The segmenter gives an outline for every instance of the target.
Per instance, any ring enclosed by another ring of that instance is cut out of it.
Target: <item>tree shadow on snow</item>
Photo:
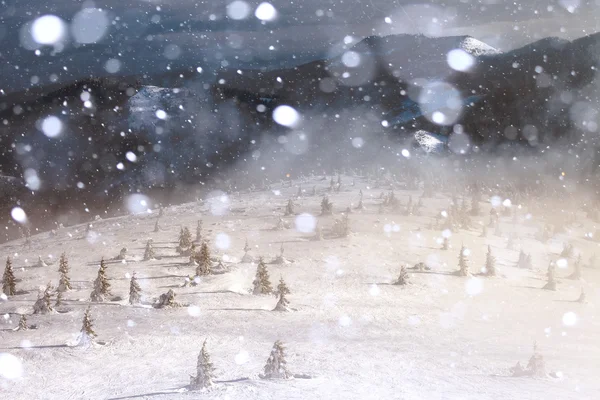
[[[422,271],[411,269],[407,269],[407,272],[411,274],[430,274],[437,275],[452,276],[456,276],[456,272],[436,271],[431,270],[427,271],[427,270]]]
[[[176,394],[180,393],[181,388],[176,388],[178,389],[174,389],[165,391],[161,391],[146,393],[135,395],[108,398],[107,400],[122,400],[129,399],[142,398],[161,395]]]
[[[195,292],[183,293],[180,295],[187,295],[206,294],[235,294],[241,296],[245,295],[242,293],[237,292],[229,290],[215,290],[213,291],[201,291]]]
[[[0,348],[0,350],[23,350],[40,349],[61,348],[68,348],[69,346],[65,344],[61,344],[57,345],[42,345],[32,346],[22,347],[22,346],[6,348]]]
[[[254,311],[269,312],[269,313],[273,311],[270,309],[259,309],[253,308],[255,309],[236,308],[218,308],[216,309],[208,309],[211,311]]]

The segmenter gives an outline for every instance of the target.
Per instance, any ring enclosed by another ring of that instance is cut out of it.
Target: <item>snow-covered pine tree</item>
[[[402,264],[398,278],[393,282],[393,285],[404,285],[408,284],[409,275],[408,274],[405,266],[403,265]]]
[[[202,220],[198,220],[196,230],[196,234],[195,241],[197,242],[201,242],[202,240],[202,232],[203,224]]]
[[[192,243],[192,244],[189,250],[189,263],[187,263],[191,266],[197,266],[197,262],[196,261],[197,257],[198,257],[195,243]]]
[[[546,368],[545,361],[543,357],[538,350],[537,343],[534,343],[534,353],[530,359],[526,368],[527,372],[535,377],[546,377]]]
[[[10,258],[11,257],[7,257],[6,264],[2,280],[2,287],[3,293],[7,296],[11,296],[16,295],[16,280],[12,266],[12,262]]]
[[[566,278],[569,279],[574,280],[578,280],[582,278],[581,265],[582,267],[582,257],[580,253],[574,265],[574,271]]]
[[[493,255],[491,250],[491,246],[488,245],[488,250],[486,256],[486,260],[484,270],[484,275],[489,276],[496,276],[496,259]]]
[[[442,246],[442,250],[448,250],[450,246],[448,237],[444,237],[443,240]]]
[[[248,243],[248,241],[246,238],[245,244],[243,250],[244,250],[244,254],[241,260],[242,263],[249,263],[253,261],[253,257],[252,256],[248,254],[251,249],[251,248]]]
[[[292,377],[292,374],[288,371],[287,367],[287,363],[285,359],[285,349],[283,343],[278,339],[274,344],[270,355],[264,368],[264,373],[258,376],[262,379],[288,379]]]
[[[458,262],[459,270],[455,273],[459,276],[470,276],[468,263],[467,254],[467,250],[463,244],[460,251],[459,256]]]
[[[130,282],[129,299],[129,303],[132,305],[137,304],[139,303],[141,298],[140,294],[141,292],[141,288],[138,283],[136,278],[136,274],[137,273],[133,272]]]
[[[333,228],[332,230],[335,236],[340,237],[346,237],[350,234],[349,219],[348,215],[344,214],[341,219],[336,219],[334,222]]]
[[[196,376],[192,376],[190,382],[190,388],[197,390],[207,389],[214,385],[213,381],[215,377],[214,373],[215,369],[208,353],[206,349],[206,338],[203,343],[202,348],[198,356],[197,363],[197,367]]]
[[[257,268],[255,278],[253,282],[253,295],[266,294],[272,294],[273,292],[266,264],[261,256],[260,256]]]
[[[534,268],[533,267],[532,262],[532,257],[530,253],[529,255],[527,255],[525,259],[524,266],[523,268],[530,269]]]
[[[94,282],[94,288],[90,296],[90,300],[93,302],[103,302],[110,293],[110,284],[108,281],[106,274],[106,263],[102,257],[96,279]]]
[[[191,246],[192,242],[192,237],[189,228],[185,227],[183,227],[180,232],[179,241],[179,246],[182,250],[187,249]]]
[[[360,210],[364,209],[363,200],[363,193],[361,189],[359,192],[359,200],[358,204],[355,208],[359,210]]]
[[[27,319],[25,314],[21,314],[17,329],[19,331],[24,331],[29,329],[29,327],[27,323]]]
[[[294,214],[294,205],[291,199],[289,199],[286,206],[284,214],[285,216],[289,216]]]
[[[563,245],[563,249],[560,255],[560,257],[565,258],[570,258],[572,257],[574,252],[574,248],[572,244],[568,243],[564,243]]]
[[[324,196],[321,202],[321,215],[331,215],[332,213],[332,211],[333,203],[330,202],[328,197],[326,196]]]
[[[586,303],[586,295],[584,290],[582,286],[581,291],[579,298],[575,301],[581,303]]]
[[[507,249],[512,250],[514,248],[514,244],[513,235],[514,234],[510,233],[507,242]]]
[[[200,252],[198,253],[198,257],[196,261],[198,265],[196,269],[196,275],[198,276],[207,275],[211,274],[212,270],[212,264],[211,259],[210,250],[207,243],[203,242],[201,246]]]
[[[42,294],[38,294],[38,298],[35,303],[33,307],[34,311],[32,312],[35,314],[46,314],[54,311],[51,302],[51,295],[52,287],[51,283],[48,283],[45,289]]]
[[[321,227],[317,222],[317,224],[315,228],[315,234],[312,238],[313,241],[319,241],[323,240],[323,235]]]
[[[555,269],[555,267],[554,263],[550,263],[547,274],[547,282],[544,286],[543,289],[547,290],[556,291]]]
[[[175,292],[171,289],[169,289],[167,293],[165,293],[161,294],[159,298],[157,303],[153,306],[157,308],[174,307],[178,307],[181,305],[175,301]]]
[[[289,289],[285,283],[282,277],[281,277],[279,283],[277,287],[277,292],[279,296],[279,299],[273,311],[289,311],[289,302],[286,297],[286,295],[290,293]]]
[[[300,184],[298,187],[298,190],[296,196],[298,198],[302,197],[302,188]]]
[[[123,247],[120,251],[118,256],[115,258],[118,260],[125,260],[127,255],[127,251],[128,251],[126,247]]]
[[[91,309],[88,305],[88,307],[85,311],[84,316],[82,322],[81,334],[85,337],[86,336],[91,339],[95,338],[97,335],[94,330],[93,327],[93,320],[91,317]]]
[[[56,308],[61,307],[63,303],[62,302],[63,292],[61,291],[57,291],[57,297],[54,306]]]
[[[152,240],[148,240],[146,245],[144,254],[143,259],[145,261],[151,260],[155,258],[155,254],[154,250],[152,246]]]
[[[59,262],[59,267],[58,271],[60,274],[59,284],[57,289],[60,293],[72,289],[69,276],[68,276],[70,268],[69,269],[68,260],[66,254],[63,252],[60,257]]]
[[[157,218],[155,222],[153,233],[154,231],[155,233],[160,231],[159,221],[160,219],[161,218]]]
[[[36,264],[36,267],[40,267],[41,268],[49,266],[43,261],[43,260],[41,256],[38,256],[38,260]]]

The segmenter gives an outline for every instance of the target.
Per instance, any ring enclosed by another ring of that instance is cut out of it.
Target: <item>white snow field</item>
[[[399,399],[413,400],[434,399],[600,399],[600,320],[598,312],[600,270],[588,267],[588,259],[599,250],[596,242],[585,239],[585,233],[595,231],[594,223],[579,212],[577,222],[544,244],[534,238],[546,217],[523,206],[515,223],[512,217],[500,217],[503,238],[488,229],[488,238],[480,237],[482,223],[488,225],[491,205],[488,197],[482,196],[481,216],[471,218],[475,228],[452,232],[449,251],[441,250],[442,229],[429,229],[436,214],[450,206],[450,194],[438,193],[424,201],[419,215],[402,215],[387,209],[379,214],[380,192],[388,193],[388,187],[372,188],[365,178],[342,176],[342,190],[328,193],[329,179],[308,179],[262,191],[235,193],[164,209],[159,232],[153,232],[158,211],[95,221],[88,233],[83,225],[33,235],[31,248],[20,240],[0,245],[1,271],[7,256],[12,258],[19,294],[0,299],[0,398],[5,399]],[[176,252],[180,227],[189,227],[193,237],[199,219],[212,253],[229,269],[226,273],[202,277],[197,286],[180,287],[196,268]],[[267,264],[273,288],[282,276],[290,289],[290,312],[274,312],[277,297],[251,295],[256,263],[240,263],[246,239],[253,257],[263,256],[268,263],[278,256],[283,243],[285,264]],[[57,314],[32,315],[38,289],[49,283],[58,286],[58,258],[63,251],[68,257],[73,290],[66,292]],[[557,259],[565,242],[572,243],[584,259],[583,280],[565,279],[573,270],[574,258],[557,270],[558,291],[543,291],[548,263]],[[309,375],[311,379],[265,380],[259,378],[276,339],[284,342],[289,372]],[[190,375],[196,375],[196,361],[204,339],[216,372],[215,386],[205,391],[188,391]],[[483,267],[488,244],[497,259],[498,277],[455,277],[460,244],[468,247],[470,271],[475,274]],[[105,257],[113,295],[123,299],[96,304],[88,301],[101,257]],[[524,367],[533,353],[534,341],[546,361],[547,377],[512,377],[509,370],[519,360]],[[351,236],[332,239],[330,230],[347,206],[357,206],[360,188],[364,194],[364,210],[353,209],[349,217]],[[80,332],[84,312],[90,303],[98,345],[72,346]],[[156,309],[149,304],[172,288],[183,307]],[[142,290],[142,305],[128,305],[129,277],[135,271]],[[393,286],[402,265],[410,267],[425,261],[431,271],[409,270],[410,285]],[[515,268],[520,248],[532,255],[533,270]],[[334,216],[320,216],[320,203],[325,192],[333,203]],[[423,191],[394,190],[395,196],[406,205],[409,194],[415,204]],[[142,261],[147,241],[151,238],[158,260]],[[16,331],[21,313],[38,329]],[[316,221],[325,234],[322,241],[311,240]],[[289,198],[294,198],[294,216],[282,216]],[[517,232],[513,250],[507,249],[507,234]],[[124,246],[128,249],[125,261],[112,261]],[[280,215],[291,228],[274,230]],[[583,287],[588,302],[576,302]],[[300,182],[305,195],[296,199]],[[38,265],[39,255],[49,266]]]

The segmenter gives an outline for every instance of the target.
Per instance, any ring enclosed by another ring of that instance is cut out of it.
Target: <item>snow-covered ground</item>
[[[564,242],[571,242],[585,262],[598,250],[595,242],[583,239],[594,224],[580,213],[578,224],[544,244],[533,238],[545,216],[523,208],[515,225],[511,217],[501,217],[503,234],[516,230],[519,235],[513,250],[507,250],[507,239],[489,230],[487,238],[480,237],[479,221],[488,224],[491,204],[484,198],[481,216],[471,218],[477,227],[452,233],[449,251],[441,250],[441,230],[428,229],[436,214],[450,205],[450,196],[440,193],[425,199],[420,216],[378,211],[382,187],[376,189],[363,178],[343,177],[342,191],[328,194],[334,205],[334,216],[319,216],[321,200],[330,180],[295,181],[292,187],[273,186],[274,190],[235,194],[167,208],[159,221],[160,231],[154,232],[157,212],[96,221],[88,234],[84,225],[33,235],[31,248],[23,247],[23,240],[0,245],[1,257],[11,256],[19,290],[28,292],[0,301],[0,391],[5,399],[111,399],[124,398],[178,399],[197,398],[242,399],[600,399],[600,370],[599,269],[583,268],[583,281],[565,280],[573,268],[558,269],[559,286],[556,292],[542,290],[549,261],[557,259]],[[200,218],[214,255],[220,256],[230,272],[203,278],[197,286],[180,287],[195,268],[175,252],[180,228],[187,225],[193,233]],[[90,305],[98,340],[108,344],[86,348],[64,346],[77,338],[101,257],[115,258],[123,246],[128,249],[126,261],[109,261],[107,270],[113,294],[125,300]],[[277,297],[250,295],[257,264],[239,262],[247,239],[253,257],[263,256],[268,263],[277,256],[283,243],[286,265],[267,265],[274,288],[282,276],[290,289],[290,312],[272,312]],[[30,316],[39,286],[58,283],[58,258],[63,251],[68,256],[74,290],[65,293],[61,313]],[[258,378],[274,344],[279,339],[285,343],[289,371],[313,378],[269,381]],[[207,393],[186,392],[190,375],[195,375],[196,360],[204,339],[216,370],[217,384]],[[461,243],[470,250],[469,261],[472,273],[483,267],[488,244],[496,257],[499,277],[454,277]],[[128,305],[129,277],[134,271],[142,288],[142,300],[148,304],[172,288],[184,307],[167,309]],[[509,369],[518,361],[526,365],[536,341],[552,376],[546,378],[510,377]],[[353,210],[349,217],[352,234],[346,238],[327,237],[334,221],[346,207],[358,204],[359,188],[364,192],[364,210]],[[424,272],[410,271],[410,286],[391,286],[403,264],[409,267],[425,261],[433,270]],[[290,197],[294,197],[296,215],[283,217],[291,229],[273,230]],[[515,269],[520,247],[532,255],[534,270]],[[142,261],[147,239],[152,239],[159,260]],[[410,194],[415,204],[423,191],[394,190],[404,205]],[[323,241],[311,241],[313,217],[326,234]],[[28,323],[37,326],[35,330],[15,331],[21,314],[28,314]],[[575,302],[583,287],[587,295],[587,304]],[[39,255],[49,264],[46,268],[36,266]],[[295,199],[300,182],[305,194]],[[318,195],[310,195],[315,185]]]

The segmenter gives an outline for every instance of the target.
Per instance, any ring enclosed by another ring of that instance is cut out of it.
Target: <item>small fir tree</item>
[[[570,258],[572,257],[574,252],[574,248],[572,244],[566,243],[563,244],[563,249],[560,255],[560,257],[565,258]]]
[[[115,258],[118,260],[125,260],[127,255],[127,251],[128,251],[126,247],[123,247],[120,251],[118,256]]]
[[[573,273],[568,276],[567,279],[576,280],[578,280],[582,278],[581,267],[582,262],[582,258],[581,255],[579,255],[574,265],[574,269]]]
[[[241,262],[245,263],[249,263],[253,261],[253,257],[249,254],[248,253],[250,252],[251,248],[248,243],[248,241],[246,238],[245,244],[243,250],[244,250],[244,254],[241,260]]]
[[[285,283],[282,277],[281,277],[279,283],[277,287],[277,292],[279,296],[279,299],[274,309],[274,311],[289,311],[289,302],[286,297],[286,295],[290,293],[289,289]]]
[[[284,215],[286,216],[293,215],[294,213],[294,205],[291,199],[289,199],[286,206]]]
[[[486,255],[485,272],[483,273],[487,276],[496,276],[496,259],[493,255],[491,251],[491,248],[488,244],[488,251]]]
[[[543,288],[543,289],[547,290],[556,291],[555,267],[554,263],[551,263],[548,268],[547,277],[547,282]]]
[[[442,246],[442,250],[448,250],[450,246],[448,237],[444,237],[443,240]]]
[[[19,331],[25,331],[29,329],[29,327],[27,323],[27,319],[25,314],[21,314],[17,329]]]
[[[38,256],[38,260],[36,264],[36,267],[40,267],[41,268],[49,266],[43,261],[43,260],[41,256]]]
[[[322,198],[321,205],[321,215],[331,215],[332,213],[332,211],[333,203],[330,202],[328,197],[326,196]]]
[[[532,376],[539,377],[546,377],[546,368],[545,361],[543,357],[539,352],[537,345],[537,343],[534,343],[534,353],[530,359],[527,366],[527,370]]]
[[[457,271],[457,275],[462,276],[470,276],[468,262],[466,251],[467,253],[467,250],[463,244],[461,248],[459,255],[458,262],[459,270]]]
[[[317,223],[316,227],[315,228],[315,233],[313,237],[312,238],[313,241],[322,241],[323,239],[323,235],[321,226]]]
[[[192,239],[190,230],[186,227],[185,227],[181,229],[179,239],[179,248],[182,249],[186,249],[190,247],[192,243]]]
[[[392,283],[395,285],[407,285],[408,283],[409,276],[405,266],[403,265],[402,264],[398,278]]]
[[[44,291],[40,294],[38,294],[38,298],[35,303],[33,307],[34,309],[33,314],[45,314],[53,312],[54,310],[51,304],[51,295],[52,287],[51,283],[48,283]]]
[[[332,230],[334,234],[338,237],[345,237],[349,236],[350,232],[349,222],[349,218],[347,214],[344,214],[341,219],[337,219],[334,221],[334,225]]]
[[[179,307],[181,305],[175,301],[175,297],[176,297],[175,293],[171,288],[167,293],[161,294],[156,304],[155,305],[156,308],[175,307]]]
[[[58,271],[60,274],[60,278],[58,288],[58,292],[62,292],[73,289],[72,288],[68,274],[70,269],[68,265],[68,260],[65,253],[62,253],[59,260],[59,267]]]
[[[57,291],[57,297],[55,302],[54,307],[57,308],[63,305],[63,301],[62,303],[63,297],[63,292],[61,291]]]
[[[274,344],[270,355],[264,368],[264,372],[260,376],[260,378],[265,379],[288,379],[292,377],[292,374],[288,371],[287,367],[287,363],[285,359],[285,349],[283,344],[281,341],[277,340]]]
[[[91,309],[88,305],[88,307],[85,312],[84,315],[82,323],[81,334],[90,338],[91,339],[95,338],[97,335],[94,330],[93,324],[93,320],[91,317]]]
[[[202,232],[203,224],[202,220],[198,220],[196,230],[196,236],[195,241],[197,242],[201,242],[202,240]]]
[[[111,286],[106,275],[106,263],[102,257],[96,279],[94,282],[94,288],[90,296],[91,301],[96,302],[103,302],[110,293],[110,288]]]
[[[507,249],[512,250],[514,248],[514,244],[513,235],[511,234],[510,233],[507,242]]]
[[[195,243],[192,243],[192,244],[189,251],[189,265],[192,266],[197,266],[196,260],[197,258],[198,257],[196,248]]]
[[[141,295],[140,297],[141,289],[141,288],[138,283],[136,278],[136,274],[135,271],[132,275],[130,282],[129,299],[129,303],[132,305],[140,303]]]
[[[155,258],[155,254],[154,250],[152,246],[152,241],[150,240],[148,240],[146,246],[143,259],[145,261],[151,260]]]
[[[207,275],[211,274],[212,270],[212,264],[211,259],[210,250],[207,243],[203,242],[199,253],[196,262],[198,263],[198,267],[196,269],[196,275],[198,276]]]
[[[586,296],[585,292],[583,288],[581,288],[581,292],[579,298],[575,301],[581,303],[586,303]]]
[[[259,260],[256,273],[255,278],[253,282],[253,295],[265,294],[269,294],[273,293],[273,291],[270,280],[268,272],[267,267],[262,257]]]
[[[16,287],[16,280],[12,266],[12,262],[9,256],[8,258],[7,256],[6,263],[2,281],[3,286],[2,287],[3,293],[7,296],[13,296],[17,294]]]
[[[206,339],[203,343],[202,348],[198,356],[197,363],[197,367],[196,376],[192,376],[190,383],[191,388],[196,390],[207,389],[214,385],[213,381],[215,377],[214,373],[215,369],[208,353],[206,349]]]

